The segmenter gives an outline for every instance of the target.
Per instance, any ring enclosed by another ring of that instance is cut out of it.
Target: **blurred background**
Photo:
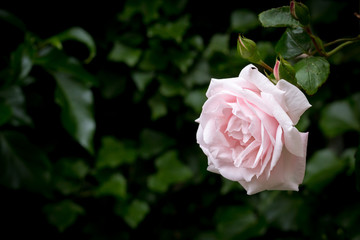
[[[12,1],[0,3],[0,55],[0,198],[1,238],[17,239],[22,235],[39,239],[139,239],[145,237],[156,239],[232,240],[237,239],[360,239],[360,156],[354,157],[359,144],[360,118],[360,67],[360,44],[355,44],[330,57],[331,71],[328,81],[309,100],[312,106],[303,116],[298,126],[300,131],[309,131],[309,143],[306,176],[299,192],[269,191],[250,196],[238,184],[206,171],[207,159],[196,143],[197,125],[194,121],[200,114],[206,91],[211,78],[225,78],[237,76],[247,62],[239,57],[236,50],[236,42],[239,32],[255,41],[267,65],[273,66],[276,58],[275,45],[286,29],[262,28],[256,17],[259,13],[270,8],[288,5],[290,1],[229,1],[213,2],[178,0],[130,0],[125,1],[76,4],[69,2],[46,4],[30,1],[24,2]],[[360,21],[353,14],[359,11],[359,1],[312,0],[304,2],[311,11],[313,32],[327,42],[340,38],[358,36]]]

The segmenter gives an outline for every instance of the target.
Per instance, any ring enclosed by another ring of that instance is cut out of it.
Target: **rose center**
[[[249,145],[253,140],[254,142],[254,138],[249,130],[250,125],[251,123],[246,119],[242,119],[234,115],[232,115],[229,120],[226,128],[224,132],[229,139],[230,140],[231,140],[233,146],[239,145],[244,146]]]

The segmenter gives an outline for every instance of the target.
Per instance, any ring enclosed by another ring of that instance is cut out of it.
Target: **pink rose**
[[[200,116],[196,121],[200,124],[197,133],[197,141],[201,148],[208,158],[208,170],[219,174],[228,179],[239,182],[247,191],[249,195],[265,190],[298,190],[298,185],[303,181],[305,169],[308,133],[299,132],[295,127],[301,115],[311,106],[303,93],[297,87],[282,79],[275,85],[259,72],[256,67],[250,64],[241,71],[239,77],[224,79],[212,79],[206,94],[207,98]]]

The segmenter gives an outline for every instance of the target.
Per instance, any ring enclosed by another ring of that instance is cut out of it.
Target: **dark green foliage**
[[[111,4],[101,3],[79,7],[57,3],[55,8],[28,2],[23,6],[4,6],[0,13],[2,33],[0,68],[0,181],[1,199],[0,216],[5,223],[0,238],[5,238],[9,232],[14,240],[26,233],[26,238],[45,239],[190,239],[198,240],[239,239],[359,239],[360,205],[360,156],[359,152],[360,106],[357,81],[360,77],[358,52],[359,44],[345,54],[339,53],[327,59],[316,56],[293,62],[296,57],[313,49],[312,44],[299,23],[291,17],[286,1],[281,2],[235,1],[219,2],[215,4],[184,0],[168,1],[128,0]],[[207,159],[196,143],[197,118],[206,99],[205,94],[211,78],[235,77],[248,62],[239,56],[235,47],[239,31],[257,42],[260,58],[272,68],[278,54],[295,66],[297,82],[309,96],[312,105],[297,125],[301,131],[309,131],[309,144],[305,179],[298,192],[263,192],[249,197],[239,184],[206,171]],[[336,1],[313,1],[308,4],[316,32],[326,41],[343,36],[352,36],[357,33],[358,21],[353,16],[356,3],[343,4],[339,9]],[[276,32],[272,27],[290,27]]]

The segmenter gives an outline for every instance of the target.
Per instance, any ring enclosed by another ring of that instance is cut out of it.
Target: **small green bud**
[[[299,21],[301,24],[305,26],[309,24],[310,22],[310,16],[308,7],[304,4],[300,2],[297,2],[293,0],[290,3],[290,10],[292,17]]]
[[[276,80],[278,81],[281,79],[283,79],[293,84],[296,84],[297,82],[295,76],[295,70],[291,64],[283,58],[281,56],[279,61],[279,59],[277,59],[274,67],[273,72],[274,75]]]
[[[248,60],[253,63],[259,63],[261,62],[261,58],[259,53],[255,42],[240,35],[239,35],[238,39],[237,46],[238,51],[242,58]]]

